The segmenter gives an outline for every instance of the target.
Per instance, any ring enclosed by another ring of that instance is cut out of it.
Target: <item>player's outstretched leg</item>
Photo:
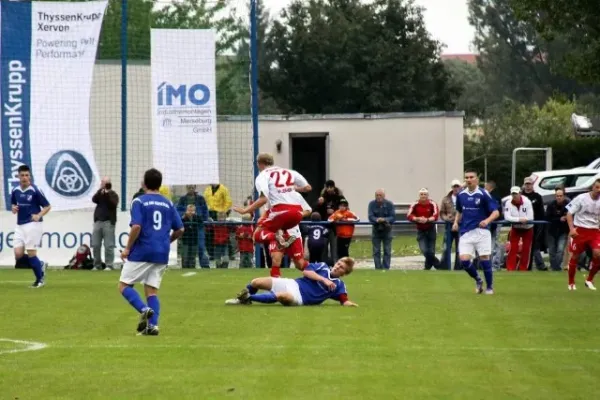
[[[479,276],[479,275],[471,260],[472,259],[461,259],[461,265],[464,270],[475,280],[476,284],[476,293],[479,294],[483,293],[483,282]]]
[[[494,294],[493,287],[493,272],[491,262],[489,259],[482,259],[481,261],[481,265],[483,270],[484,276],[486,283],[486,289],[485,294],[489,295]]]
[[[271,241],[276,240],[275,233],[271,231],[267,230],[263,227],[259,227],[254,231],[253,238],[255,243],[267,244],[268,245]]]
[[[577,254],[573,253],[570,258],[569,260],[568,267],[568,290],[572,291],[576,290],[575,279],[576,274],[577,270],[577,266],[579,257],[579,254]]]
[[[119,282],[119,289],[122,295],[129,303],[140,315],[140,320],[137,327],[137,332],[143,332],[147,328],[150,318],[152,318],[154,311],[143,302],[140,296],[136,290],[132,287],[123,282]]]
[[[29,263],[34,273],[36,280],[32,286],[32,288],[38,288],[44,286],[44,277],[43,264],[36,255],[29,255],[28,260],[29,258]]]
[[[268,277],[266,278],[258,278],[254,279],[237,295],[235,299],[230,299],[225,302],[228,305],[236,305],[240,304],[247,305],[252,304],[252,300],[261,303],[273,303],[277,302],[277,298],[275,294],[269,291],[272,289],[272,278]],[[265,290],[270,292],[258,294],[258,290]]]
[[[591,266],[590,271],[586,279],[585,284],[586,287],[591,290],[596,290],[596,288],[593,283],[593,279],[600,269],[600,259],[596,258],[592,258]]]

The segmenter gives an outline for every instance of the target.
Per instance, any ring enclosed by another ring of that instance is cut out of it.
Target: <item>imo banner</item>
[[[153,122],[153,156],[154,166],[163,172],[163,183],[171,185],[219,183],[219,162],[217,140],[216,90],[215,67],[215,45],[216,35],[214,30],[194,30],[151,29],[151,59]]]
[[[3,161],[3,186],[6,208],[10,210],[10,193],[19,183],[17,170],[23,163],[30,166],[35,183],[46,195],[54,210],[67,210],[83,208],[92,206],[91,198],[99,180],[90,137],[89,116],[92,79],[99,36],[107,1],[75,2],[10,2],[2,1],[0,11],[0,95],[2,106],[0,117],[0,127]]]

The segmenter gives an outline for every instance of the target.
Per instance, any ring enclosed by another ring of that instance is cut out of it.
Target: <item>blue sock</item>
[[[257,294],[253,294],[250,296],[250,300],[255,301],[260,303],[264,303],[268,304],[275,303],[277,302],[277,298],[275,294],[272,292],[265,292],[267,293]]]
[[[134,288],[130,287],[126,287],[123,291],[122,294],[125,299],[140,313],[147,307],[142,300],[138,293]]]
[[[43,278],[42,264],[38,257],[34,256],[35,257],[29,257],[29,264],[31,267],[34,273],[37,282],[41,281]]]
[[[490,260],[481,260],[480,262],[482,267],[486,283],[487,290],[488,289],[493,289],[493,272]]]
[[[255,288],[250,284],[249,283],[246,287],[251,295],[256,294],[258,291],[259,290]]]
[[[158,324],[158,320],[160,312],[160,303],[156,294],[151,296],[147,297],[147,301],[148,307],[150,307],[154,312],[153,316],[151,317],[149,321],[150,325],[157,326]]]
[[[477,271],[470,260],[461,260],[461,265],[463,268],[472,278],[478,282],[481,280],[479,276]]]

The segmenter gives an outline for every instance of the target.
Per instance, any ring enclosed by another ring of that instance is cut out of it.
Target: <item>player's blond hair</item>
[[[344,263],[346,266],[347,267],[346,272],[347,275],[353,272],[353,270],[355,263],[354,259],[350,257],[343,257],[338,260],[338,261]]]
[[[266,166],[273,166],[274,164],[274,156],[268,153],[259,153],[257,157],[257,162]]]

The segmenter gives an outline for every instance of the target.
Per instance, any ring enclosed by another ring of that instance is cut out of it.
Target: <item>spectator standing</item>
[[[253,268],[254,245],[253,238],[252,239],[254,229],[253,225],[247,223],[252,220],[251,214],[244,214],[241,221],[246,223],[237,227],[235,231],[235,235],[240,254],[240,259],[239,268]]]
[[[342,190],[338,188],[333,180],[327,180],[315,207],[313,207],[314,210],[320,213],[324,220],[328,220],[331,215],[339,209],[340,202],[343,198]],[[338,253],[337,248],[336,229],[328,229],[329,258],[334,264],[337,260],[336,256]]]
[[[353,223],[359,221],[359,218],[353,212],[349,210],[349,203],[345,198],[341,198],[339,205],[339,209],[330,216],[328,220],[334,223],[337,237],[337,259],[340,259],[344,257],[349,257],[349,249],[355,228]],[[350,224],[347,222],[353,222]]]
[[[395,221],[395,213],[394,204],[385,198],[385,191],[379,188],[375,193],[375,199],[370,202],[368,206],[368,215],[369,221],[372,225],[372,240],[374,264],[376,269],[384,269],[389,270],[391,262],[392,230],[392,226]],[[381,246],[383,243],[383,260],[381,257]]]
[[[530,176],[524,179],[524,186],[522,194],[530,200],[532,204],[534,215],[534,220],[539,221],[545,220],[545,214],[542,196],[533,190],[533,180]],[[547,271],[541,252],[545,245],[544,225],[538,224],[534,224],[534,236],[531,255],[532,261],[534,261],[537,269],[541,271]],[[529,269],[532,269],[532,263],[530,259]]]
[[[531,201],[521,193],[520,187],[516,186],[511,188],[511,199],[505,202],[504,213],[506,221],[513,223],[509,235],[510,247],[508,253],[506,268],[509,271],[514,271],[517,267],[517,256],[519,259],[518,271],[527,271],[530,263],[530,255],[534,238],[534,225],[526,222],[534,220],[534,213]],[[519,245],[522,240],[522,246]]]
[[[222,184],[216,183],[217,184],[212,184],[205,189],[204,195],[209,211],[209,216],[212,221],[216,221],[220,212],[226,213],[226,217],[230,213],[232,205],[232,200],[228,188]],[[214,230],[210,230],[207,234],[207,243],[213,243],[215,239],[211,236]],[[207,248],[210,259],[215,259],[214,252],[212,246],[208,246]],[[231,257],[234,253],[234,249],[229,250],[230,245],[227,250]]]
[[[451,182],[451,191],[442,199],[440,209],[440,217],[445,223],[444,239],[443,248],[442,259],[440,263],[440,268],[450,270],[452,269],[451,255],[452,251],[452,243],[454,243],[455,249],[455,255],[454,270],[460,270],[461,266],[458,253],[458,243],[459,237],[458,232],[452,231],[452,225],[454,222],[456,215],[456,197],[462,188],[459,180],[456,179]]]
[[[194,205],[195,209],[196,221],[195,225],[198,230],[197,252],[199,259],[199,263],[202,268],[210,268],[210,265],[206,250],[206,239],[205,224],[208,220],[208,209],[206,201],[203,196],[196,192],[196,185],[186,185],[186,195],[179,198],[176,209],[180,214],[183,217],[187,210],[189,205]]]
[[[307,245],[309,253],[309,263],[325,262],[331,264],[327,259],[328,235],[328,228],[318,222],[322,220],[321,215],[317,212],[313,212],[311,215],[311,220],[313,223],[306,226],[307,234]]]
[[[190,204],[186,206],[186,210],[182,216],[182,220],[184,227],[184,232],[180,241],[181,243],[181,250],[182,268],[196,268],[195,259],[199,247],[200,231],[200,227],[203,223],[202,218],[196,213],[197,209],[195,204]],[[210,266],[204,266],[204,268],[208,268]]]
[[[563,188],[555,188],[555,199],[548,204],[546,211],[546,219],[549,223],[548,230],[548,251],[550,258],[550,266],[553,271],[562,271],[562,265],[569,232],[568,224],[566,220],[566,216],[568,211],[566,207],[569,203],[570,199],[566,197]]]
[[[428,189],[424,188],[419,190],[419,200],[411,205],[407,215],[407,219],[412,222],[416,223],[417,231],[417,241],[421,252],[425,258],[425,270],[430,270],[432,267],[437,269],[440,267],[440,263],[435,254],[436,248],[436,242],[437,234],[435,225],[433,223],[438,220],[439,212],[437,204],[433,201],[429,199],[429,194]]]
[[[112,188],[112,184],[108,176],[101,179],[101,185],[98,191],[93,195],[92,200],[96,205],[94,212],[94,223],[91,242],[93,251],[94,265],[94,269],[102,269],[102,260],[101,256],[102,244],[104,241],[105,258],[106,270],[110,271],[114,269],[115,229],[117,217],[117,208],[119,201],[119,196]]]
[[[230,238],[229,226],[225,224],[227,215],[223,212],[219,212],[217,215],[218,224],[213,225],[212,230],[213,248],[216,268],[228,268],[229,260],[227,256],[227,250]]]
[[[490,225],[490,230],[492,237],[492,269],[499,271],[503,263],[504,248],[500,242],[500,234],[502,225],[494,223]],[[503,209],[502,198],[496,189],[496,182],[492,180],[485,183],[485,188],[496,202],[500,215],[495,222],[503,221]]]

